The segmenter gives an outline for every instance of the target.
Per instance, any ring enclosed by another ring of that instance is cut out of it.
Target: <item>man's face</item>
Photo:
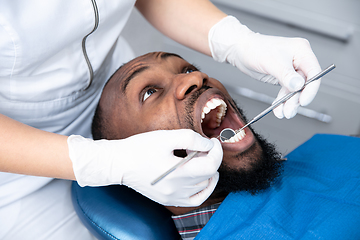
[[[176,55],[161,52],[159,53],[151,53],[135,59],[122,67],[116,72],[105,88],[99,104],[110,122],[112,134],[109,139],[122,139],[136,134],[156,130],[185,129],[191,129],[208,138],[217,137],[224,128],[238,129],[245,125],[245,121],[229,94],[221,83],[201,72],[195,67]],[[223,164],[232,169],[247,171],[252,169],[257,160],[263,156],[262,146],[253,132],[250,128],[245,128],[245,136],[231,143],[222,143],[223,153]]]

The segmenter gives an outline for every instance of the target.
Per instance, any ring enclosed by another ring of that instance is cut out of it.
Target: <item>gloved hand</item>
[[[219,175],[217,171],[222,161],[222,150],[220,142],[215,139],[208,140],[190,129],[180,130],[163,130],[144,133],[132,136],[126,139],[118,140],[97,140],[87,139],[77,135],[73,135],[68,138],[69,155],[73,163],[73,167],[76,179],[80,186],[100,186],[114,184],[123,184],[132,188],[151,199],[163,205],[182,206],[198,206],[208,198],[213,191],[217,183]],[[156,184],[151,186],[152,181],[179,162],[181,158],[173,155],[173,149],[186,149],[192,151],[202,151],[192,159],[171,173]]]
[[[212,27],[209,33],[209,44],[212,56],[216,61],[223,62],[227,62],[238,68],[246,74],[258,80],[274,84],[280,84],[282,87],[275,101],[276,101],[288,93],[299,90],[304,86],[305,78],[309,79],[321,71],[321,69],[316,57],[312,51],[308,41],[300,38],[288,38],[262,35],[258,33],[253,32],[235,18],[231,16],[227,16]],[[299,94],[297,94],[285,103],[274,109],[274,114],[279,118],[291,118],[296,115],[298,106],[300,105],[304,106],[310,103],[316,95],[320,85],[320,79],[310,84]]]

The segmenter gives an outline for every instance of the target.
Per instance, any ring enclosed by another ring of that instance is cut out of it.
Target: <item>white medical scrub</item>
[[[90,128],[93,114],[105,82],[118,67],[134,57],[127,43],[119,36],[135,4],[135,0],[1,0],[0,12],[0,113],[31,126],[44,130],[65,135],[77,134],[91,138]],[[67,239],[94,239],[77,218],[72,205],[70,195],[70,181],[5,173],[0,173],[0,239]]]

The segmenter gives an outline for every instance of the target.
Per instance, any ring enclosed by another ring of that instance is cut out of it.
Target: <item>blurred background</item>
[[[360,0],[354,0],[304,0],[300,1],[290,0],[212,0],[214,4],[227,14],[235,16],[252,30],[264,34],[291,37],[302,37],[308,39],[323,69],[333,63],[337,68],[321,79],[322,83],[318,95],[310,105],[300,109],[298,114],[292,119],[278,119],[271,113],[253,125],[254,129],[275,144],[283,154],[288,153],[315,134],[320,133],[351,135],[360,135],[360,129]],[[182,46],[164,36],[150,25],[137,10],[134,10],[127,25],[123,35],[128,41],[137,56],[153,51],[164,51],[176,53],[195,65],[208,75],[221,81],[227,88],[240,107],[244,109],[249,120],[269,106],[276,96],[280,87],[267,84],[252,79],[230,65],[215,62],[209,57]]]

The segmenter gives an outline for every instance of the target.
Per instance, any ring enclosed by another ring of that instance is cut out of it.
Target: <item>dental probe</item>
[[[223,129],[220,134],[220,139],[223,143],[223,139],[228,140],[233,136],[235,135],[244,129],[251,124],[256,122],[272,111],[272,110],[292,97],[296,94],[302,91],[305,87],[307,85],[316,80],[317,80],[332,70],[336,67],[333,63],[331,65],[307,81],[305,83],[303,87],[299,90],[295,92],[291,92],[275,102],[269,107],[256,116],[254,118],[241,128],[235,131],[233,129],[229,128]],[[224,136],[225,132],[226,131],[230,131],[233,130],[233,134],[229,139],[228,136]]]
[[[196,151],[189,153],[185,158],[168,170],[153,181],[152,180],[151,185],[153,185],[160,181],[161,180],[176,169],[180,166],[184,164],[193,158],[198,152],[199,151]]]

